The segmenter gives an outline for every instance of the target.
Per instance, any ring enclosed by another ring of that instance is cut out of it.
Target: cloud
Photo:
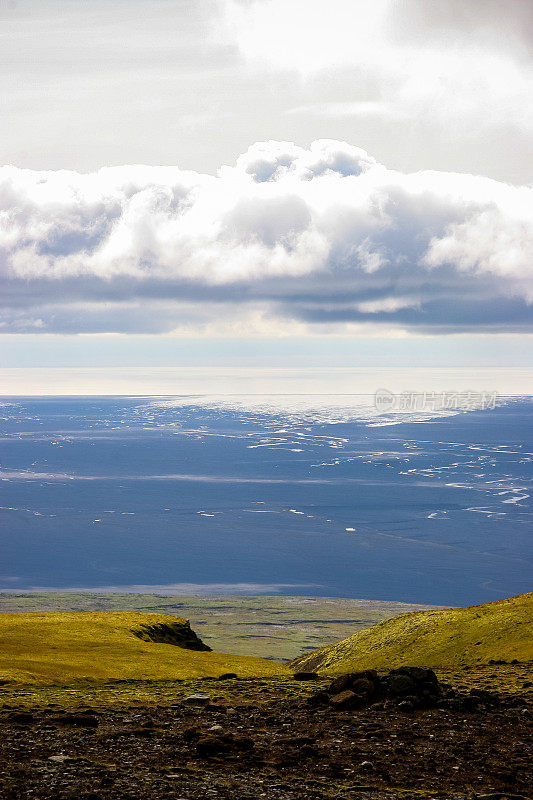
[[[238,0],[226,0],[226,13],[236,45],[249,63],[279,71],[297,71],[304,82],[313,83],[324,72],[332,86],[345,73],[351,78],[341,95],[293,106],[287,113],[317,117],[394,120],[438,127],[446,137],[452,125],[456,141],[459,133],[466,138],[481,127],[492,133],[501,128],[530,135],[533,130],[533,69],[532,58],[533,7],[530,0],[512,0],[504,16],[499,0],[448,0],[444,3],[429,3],[425,0],[329,0],[326,8],[323,0],[308,0],[304,13],[300,0],[257,0],[244,4]]]
[[[467,42],[475,37],[490,41],[499,49],[512,49],[516,52],[517,46],[522,48],[525,53],[531,52],[533,40],[533,7],[528,0],[507,0],[506,13],[502,14],[501,0],[448,0],[444,3],[428,3],[424,0],[403,0],[401,4],[390,3],[389,29],[392,35],[402,40],[411,39],[449,39],[450,35]]]
[[[260,594],[281,594],[285,589],[300,590],[321,587],[321,584],[294,584],[274,583],[270,584],[252,583],[209,583],[205,584],[189,583],[179,583],[175,584],[127,584],[91,586],[38,586],[24,587],[25,592],[57,591],[79,593],[77,592],[107,592],[177,595],[228,595],[243,594],[247,595]],[[20,583],[22,579],[17,576],[2,576],[2,580],[6,583]],[[8,589],[0,588],[0,592],[7,592],[12,591],[12,585]]]
[[[213,174],[221,163],[231,163],[249,143],[266,136],[305,142],[324,136],[357,141],[386,163],[402,169],[437,168],[481,173],[512,182],[532,181],[531,136],[533,129],[533,5],[530,0],[508,0],[502,13],[502,0],[302,0],[93,0],[31,0],[4,2],[0,6],[3,31],[1,64],[2,102],[0,133],[4,161],[31,168],[93,170],[103,165],[129,163],[176,163]]]
[[[334,140],[318,140],[305,149],[289,142],[259,142],[214,177],[172,167],[127,166],[106,168],[87,175],[69,171],[43,172],[6,167],[0,170],[0,332],[149,332],[253,331],[295,326],[316,331],[345,331],[372,325],[432,331],[531,329],[533,318],[533,189],[471,175],[430,171],[405,174],[386,168],[360,148]]]

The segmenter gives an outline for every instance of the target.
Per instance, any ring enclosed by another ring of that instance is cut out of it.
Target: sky
[[[533,4],[526,0],[242,0],[0,0],[0,77],[1,81],[0,166],[0,368],[215,365],[280,367],[319,366],[530,367],[533,338]]]

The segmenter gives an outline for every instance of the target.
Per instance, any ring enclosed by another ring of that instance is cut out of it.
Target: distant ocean
[[[450,605],[483,602],[531,590],[533,517],[533,400],[528,397],[499,399],[494,408],[377,413],[371,396],[185,396],[173,397],[0,397],[0,589],[7,591],[81,589],[173,593],[228,593],[336,596]]]

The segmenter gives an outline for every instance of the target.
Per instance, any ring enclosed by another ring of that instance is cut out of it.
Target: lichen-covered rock
[[[187,704],[194,705],[206,705],[210,702],[210,698],[208,695],[198,694],[193,694],[184,698],[182,702]]]
[[[353,691],[349,690],[345,690],[332,696],[330,700],[331,705],[336,708],[344,708],[348,706],[353,705],[357,699],[357,695]]]

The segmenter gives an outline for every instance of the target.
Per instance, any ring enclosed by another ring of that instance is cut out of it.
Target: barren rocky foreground
[[[528,797],[531,788],[532,698],[527,684],[521,694],[508,695],[480,689],[460,691],[438,682],[431,671],[413,673],[396,671],[378,676],[373,671],[329,682],[306,676],[293,681],[296,691],[291,694],[263,681],[228,679],[197,682],[197,691],[169,705],[112,708],[83,706],[72,709],[55,704],[34,708],[5,702],[0,712],[0,795],[3,800],[123,800],[202,799],[208,798],[290,800],[359,798],[369,800],[396,798],[470,798],[498,800]]]

